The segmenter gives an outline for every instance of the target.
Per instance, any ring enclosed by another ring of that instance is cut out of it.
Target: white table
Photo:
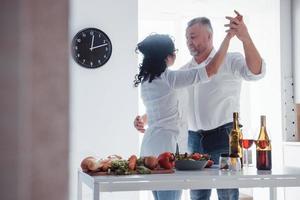
[[[274,169],[271,171],[258,171],[254,168],[250,168],[239,172],[225,171],[220,170],[214,166],[212,168],[199,171],[176,171],[172,174],[135,175],[117,176],[90,176],[78,169],[78,200],[82,200],[82,184],[84,183],[93,190],[93,200],[100,200],[100,192],[127,191],[152,190],[164,190],[187,189],[199,189],[222,188],[242,188],[265,187],[270,188],[270,200],[276,200],[276,187],[300,187],[300,168],[292,168]]]

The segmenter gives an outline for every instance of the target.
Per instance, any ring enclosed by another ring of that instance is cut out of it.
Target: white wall
[[[284,130],[285,136],[284,138],[286,142],[284,144],[283,152],[284,166],[300,167],[300,160],[296,159],[300,153],[300,149],[299,134],[296,133],[296,129],[297,125],[291,123],[296,121],[296,113],[292,109],[296,110],[295,105],[300,102],[300,86],[299,77],[300,79],[299,62],[300,43],[299,36],[300,4],[300,0],[281,0],[281,21],[284,21],[281,24],[281,32],[282,52],[281,56],[282,64],[282,70],[285,81],[284,88],[286,92],[285,93],[283,101],[286,102],[283,111],[284,117],[285,115],[284,122],[285,122],[284,126],[286,129]],[[300,186],[295,188],[285,188],[284,193],[285,200],[289,200],[300,199]],[[290,85],[294,82],[294,87]],[[292,95],[296,98],[291,98]]]
[[[300,60],[299,56],[300,52],[300,40],[299,36],[300,32],[300,0],[293,0],[293,9],[292,13],[293,19],[292,17],[293,27],[293,64],[295,88],[295,103],[300,103],[300,68],[299,70]]]
[[[107,64],[97,70],[90,70],[80,67],[70,58],[71,84],[70,82],[71,100],[70,108],[71,122],[71,199],[75,199],[76,191],[76,171],[82,158],[89,155],[93,155],[99,158],[112,154],[120,154],[125,157],[130,154],[138,152],[138,135],[132,125],[132,121],[138,110],[138,96],[137,89],[132,88],[132,83],[137,67],[137,58],[134,51],[137,41],[138,27],[137,22],[138,18],[138,0],[122,1],[113,0],[109,1],[99,0],[82,1],[78,0],[70,0],[70,43],[73,36],[80,30],[87,27],[96,27],[106,32],[112,41],[113,49],[112,57]],[[227,22],[223,16],[232,14],[232,10],[236,9],[243,13],[250,32],[256,44],[267,64],[267,74],[265,78],[258,82],[243,85],[242,101],[245,100],[241,111],[250,117],[244,124],[251,128],[257,135],[259,123],[259,114],[266,114],[268,118],[268,129],[273,142],[274,165],[282,164],[282,152],[281,143],[282,139],[281,110],[281,91],[280,48],[279,41],[280,37],[279,0],[267,0],[254,2],[250,1],[230,1],[222,3],[218,1],[218,6],[214,6],[210,1],[189,1],[185,2],[173,12],[165,12],[164,16],[168,22],[174,20],[183,27],[173,29],[169,27],[175,37],[177,45],[180,49],[177,63],[186,61],[189,56],[185,47],[184,32],[186,21],[196,16],[207,16],[211,18],[215,29],[215,44],[217,48],[221,40],[223,29],[223,21]],[[153,19],[160,17],[149,7],[155,5],[154,11],[164,6],[171,8],[179,0],[169,4],[168,1],[159,1],[159,5],[149,1],[142,1],[139,5],[147,7],[149,13],[139,13],[142,24],[149,19],[149,14]],[[234,41],[231,48],[242,50],[239,41]],[[136,192],[125,195],[122,194],[122,198],[135,199]],[[103,198],[118,199],[117,194],[108,194]],[[155,24],[149,28],[149,33],[155,31]],[[180,14],[180,11],[185,11],[186,15]],[[160,24],[164,24],[160,18]]]
[[[86,69],[81,67],[74,62],[70,55],[70,102],[71,129],[70,154],[71,177],[70,200],[76,199],[76,180],[77,176],[76,171],[80,166],[81,160],[87,156],[92,155],[98,158],[103,158],[112,154],[118,154],[127,158],[129,155],[138,153],[138,134],[133,127],[133,120],[138,110],[138,90],[132,86],[133,81],[137,68],[137,57],[134,51],[137,43],[138,30],[137,25],[138,15],[137,0],[124,1],[112,0],[108,1],[100,0],[90,0],[86,1],[78,0],[70,0],[70,44],[73,37],[79,30],[89,27],[95,27],[104,31],[111,39],[113,50],[111,58],[103,67],[96,69]],[[109,193],[101,196],[102,199],[137,199],[138,193],[130,192],[132,193]]]

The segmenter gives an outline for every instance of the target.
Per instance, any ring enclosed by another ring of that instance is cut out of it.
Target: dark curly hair
[[[175,47],[173,41],[169,35],[159,34],[154,34],[147,36],[144,40],[137,44],[136,52],[137,50],[143,54],[143,61],[139,65],[139,73],[135,75],[134,86],[137,87],[141,83],[148,80],[150,83],[154,79],[158,77],[165,71],[167,67],[166,62],[166,58],[170,55],[174,55]]]

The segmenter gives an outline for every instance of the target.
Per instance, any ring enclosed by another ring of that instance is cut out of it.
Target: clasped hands
[[[235,17],[226,16],[225,18],[229,20],[229,24],[225,24],[224,26],[229,28],[226,32],[231,35],[232,38],[235,34],[238,38],[238,39],[242,41],[242,42],[246,42],[249,38],[250,40],[250,36],[249,34],[246,26],[243,20],[243,17],[238,11],[234,10],[234,11],[237,16]]]

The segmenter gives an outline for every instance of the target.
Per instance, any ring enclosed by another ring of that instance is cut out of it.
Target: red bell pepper
[[[169,152],[165,152],[161,154],[158,157],[158,162],[160,166],[161,167],[165,169],[171,169],[173,168],[175,163],[174,160],[175,162],[175,157],[173,153]]]

